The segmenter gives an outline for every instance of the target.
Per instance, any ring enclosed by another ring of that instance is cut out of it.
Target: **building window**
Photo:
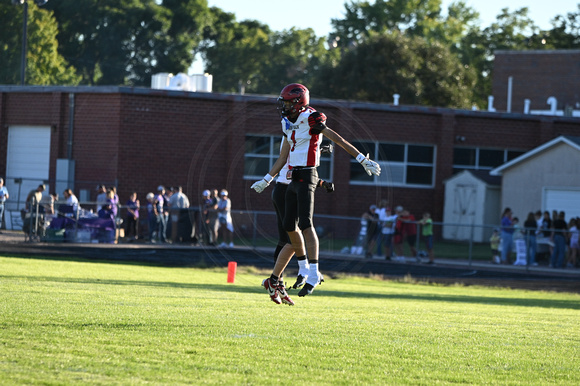
[[[371,159],[375,160],[380,164],[382,171],[381,175],[369,177],[359,163],[354,159],[351,160],[351,183],[360,185],[367,184],[409,187],[434,187],[434,180],[436,148],[432,145],[427,145],[363,142],[353,142],[353,145],[363,153],[368,154]]]
[[[279,157],[281,144],[282,136],[246,135],[245,142],[244,171],[244,178],[249,179],[259,179],[268,173],[273,165]],[[318,174],[320,178],[328,181],[332,181],[331,177],[333,165],[333,155],[323,154],[320,159],[320,165],[318,168]]]
[[[515,158],[524,153],[524,151],[501,149],[467,148],[469,147],[454,147],[453,168],[453,172],[456,173],[465,170],[491,170]]]

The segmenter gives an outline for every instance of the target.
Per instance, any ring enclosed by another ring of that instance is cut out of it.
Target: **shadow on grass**
[[[319,296],[343,298],[380,299],[411,301],[430,301],[508,306],[531,307],[565,309],[580,310],[580,301],[572,300],[538,299],[527,299],[517,298],[466,296],[461,295],[395,294],[381,294],[362,292],[338,291],[326,291],[323,284],[321,288],[316,290],[312,296]],[[251,287],[232,284],[199,284],[191,283],[142,281],[138,280],[113,280],[107,279],[73,278],[38,276],[32,277],[28,276],[6,275],[0,275],[0,278],[29,281],[51,282],[124,286],[139,286],[167,288],[178,288],[198,290],[252,294],[256,293],[265,294],[264,290],[259,286]],[[297,297],[298,290],[291,290],[290,297]]]

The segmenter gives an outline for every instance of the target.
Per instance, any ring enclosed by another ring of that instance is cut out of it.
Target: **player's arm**
[[[287,162],[290,149],[288,141],[284,140],[280,151],[280,155],[268,173],[263,179],[254,183],[251,187],[252,190],[253,188],[256,192],[260,193],[271,183],[276,175],[277,175]]]
[[[329,139],[341,147],[357,160],[363,167],[369,176],[374,175],[379,176],[381,172],[380,165],[374,161],[369,159],[368,154],[365,156],[361,153],[349,142],[333,130],[326,126],[326,116],[322,113],[318,112],[314,112],[309,116],[310,134],[322,134]]]

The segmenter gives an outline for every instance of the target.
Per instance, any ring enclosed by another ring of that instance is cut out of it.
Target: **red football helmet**
[[[287,116],[297,114],[305,110],[309,103],[309,90],[304,85],[296,83],[292,83],[283,88],[278,99],[278,109],[282,116]]]

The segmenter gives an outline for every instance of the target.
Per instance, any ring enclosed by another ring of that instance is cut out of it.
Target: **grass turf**
[[[195,383],[262,384],[410,384],[456,383],[541,384],[579,384],[580,316],[580,295],[477,287],[443,286],[386,281],[354,277],[330,278],[309,297],[299,298],[293,292],[296,306],[274,305],[259,285],[265,274],[239,269],[235,284],[226,284],[226,269],[168,268],[100,262],[64,261],[2,257],[0,263],[0,377],[5,384],[138,384],[145,383],[190,384]]]

